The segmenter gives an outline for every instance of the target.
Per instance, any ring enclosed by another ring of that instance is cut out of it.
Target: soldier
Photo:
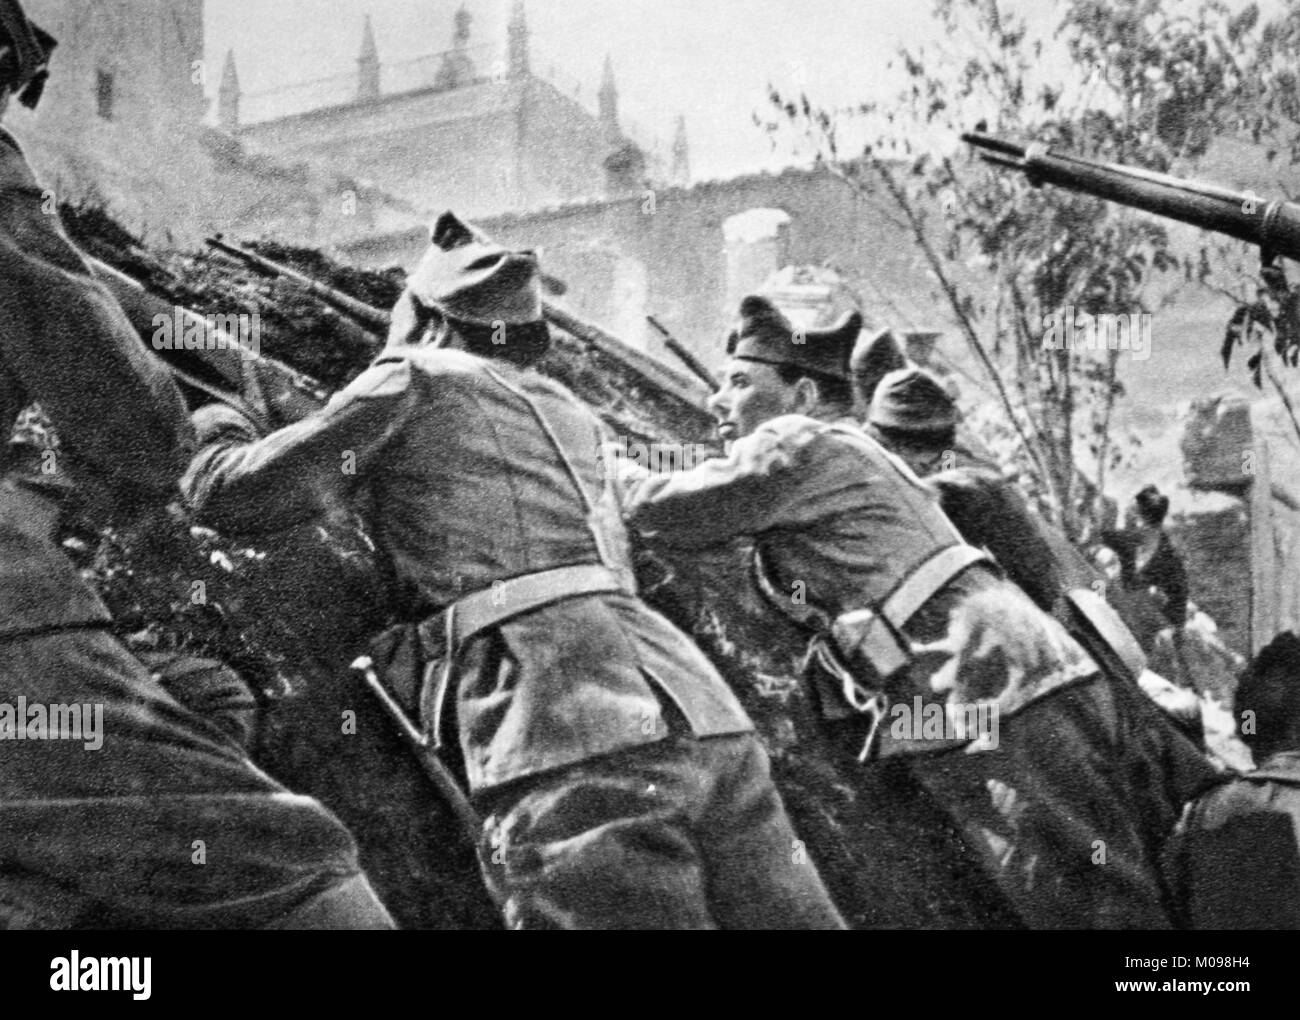
[[[1183,803],[1211,778],[1207,763],[1132,686],[1111,684],[1066,632],[993,568],[986,554],[964,544],[928,489],[907,466],[865,434],[851,417],[848,359],[856,323],[823,332],[798,332],[768,300],[751,296],[742,302],[740,324],[729,338],[723,385],[712,401],[728,455],[685,472],[627,479],[628,520],[654,542],[689,550],[747,536],[755,541],[754,578],[776,612],[803,622],[810,633],[809,682],[822,713],[868,769],[875,760],[905,759],[914,778],[955,821],[967,844],[1023,923],[1036,927],[1167,927],[1171,923],[1155,861]]]
[[[549,346],[535,255],[495,245],[447,213],[437,221],[431,247],[394,309],[389,345],[383,355],[318,414],[260,440],[232,424],[214,432],[184,484],[199,514],[218,529],[259,533],[309,519],[328,501],[369,497],[375,531],[429,661],[421,672],[420,717],[433,740],[454,732],[481,827],[479,854],[487,884],[511,928],[842,927],[842,921],[796,840],[748,717],[695,645],[637,598],[615,487],[592,454],[607,438],[596,416],[562,386],[529,369]]]
[[[165,369],[149,353],[53,216],[42,212],[42,194],[16,141],[0,127],[0,422],[8,433],[25,406],[35,400],[55,425],[61,446],[29,465],[8,457],[0,481],[0,927],[393,927],[360,871],[351,837],[317,802],[290,794],[256,768],[221,727],[190,712],[165,692],[111,634],[107,608],[57,548],[60,518],[74,496],[87,507],[126,516],[166,502],[192,451],[193,437],[182,401]],[[0,0],[0,107],[15,93],[30,107],[38,100],[53,39],[30,23],[15,0]]]
[[[850,370],[855,401],[854,411],[860,418],[865,418],[878,385],[890,373],[906,367],[908,362],[903,345],[892,329],[884,328],[873,334],[861,336],[855,344],[850,359]]]
[[[1204,741],[1198,697],[1150,671],[1138,637],[1146,617],[1142,601],[1122,597],[1113,610],[1104,597],[1105,579],[1061,532],[1032,511],[1020,491],[995,470],[965,452],[958,436],[959,413],[953,396],[927,370],[914,366],[890,373],[881,381],[869,409],[867,431],[935,488],[943,510],[967,542],[990,552],[1006,573],[1043,611],[1054,615],[1116,681],[1135,681],[1199,745]],[[1109,589],[1112,600],[1123,593]]]
[[[958,409],[952,397],[934,375],[917,366],[908,366],[885,375],[875,392],[866,417],[866,432],[907,464],[918,477],[930,479],[940,494],[941,506],[969,544],[988,549],[1007,573],[1043,610],[1051,612],[1066,584],[1053,549],[1021,495],[1003,482],[999,475],[957,448]],[[1071,587],[1088,586],[1082,577],[1074,576]]]
[[[1234,714],[1258,766],[1209,791],[1187,807],[1165,857],[1167,873],[1187,926],[1199,930],[1300,928],[1300,639],[1294,633],[1282,632],[1263,649],[1244,672],[1234,696]]]

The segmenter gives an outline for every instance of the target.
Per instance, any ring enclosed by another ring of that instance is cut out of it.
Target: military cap
[[[432,231],[432,246],[407,281],[408,289],[421,304],[436,308],[449,318],[481,326],[530,324],[542,321],[541,275],[537,255],[532,251],[507,249],[466,224],[449,211],[439,217]]]
[[[876,389],[882,379],[889,373],[906,367],[908,362],[902,342],[892,330],[887,327],[873,334],[862,336],[854,348],[850,360],[850,368],[856,393],[863,406],[869,406]]]
[[[871,402],[868,420],[871,425],[902,432],[933,433],[955,428],[958,417],[954,399],[933,375],[920,367],[914,366],[891,372],[882,379]]]
[[[57,43],[51,35],[29,20],[19,0],[0,0],[0,84],[19,92],[20,103],[33,109],[39,101],[48,75],[47,66],[51,54]]]
[[[788,365],[848,382],[849,376],[849,355],[861,329],[862,317],[857,311],[848,312],[835,326],[820,330],[796,328],[770,300],[762,296],[750,295],[741,300],[740,321],[727,338],[727,354],[734,358],[776,365]]]

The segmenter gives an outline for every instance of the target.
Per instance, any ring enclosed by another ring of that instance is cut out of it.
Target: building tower
[[[672,185],[680,187],[688,187],[691,182],[690,178],[689,153],[684,115],[679,115],[676,126],[676,130],[671,152],[672,158],[670,181]]]
[[[218,93],[217,119],[219,130],[232,135],[238,132],[240,126],[239,111],[241,94],[233,50],[232,48],[227,54]]]
[[[615,82],[611,58],[606,54],[598,98],[599,119],[608,134],[616,138],[620,133],[618,122],[618,94]]]
[[[529,33],[526,21],[523,0],[515,0],[514,6],[508,28],[508,55],[509,77],[514,78],[526,77],[530,73],[529,62],[528,37]]]
[[[444,54],[434,81],[434,88],[439,89],[454,89],[473,81],[476,76],[476,70],[467,52],[470,32],[471,16],[463,5],[457,10],[454,19],[453,49]]]
[[[375,100],[380,97],[380,63],[370,15],[366,15],[364,19],[363,40],[358,61],[358,81],[357,102],[363,102]]]

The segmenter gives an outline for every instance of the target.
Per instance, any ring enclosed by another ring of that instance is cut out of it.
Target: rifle
[[[419,763],[426,776],[456,816],[472,845],[477,846],[482,831],[481,822],[463,790],[438,756],[431,742],[410,719],[379,677],[371,657],[362,655],[351,664],[351,668],[361,673],[365,682],[395,724],[403,740]]]
[[[1273,265],[1278,255],[1300,260],[1300,204],[1282,200],[1267,201],[1252,194],[1186,180],[1174,176],[1117,164],[1109,164],[1057,153],[1041,145],[1020,146],[995,137],[977,133],[963,133],[960,139],[975,148],[986,163],[1023,172],[1035,188],[1045,183],[1111,201],[1239,239],[1259,247],[1264,266]]]
[[[221,235],[217,234],[204,240],[207,245],[237,260],[265,276],[289,279],[300,285],[321,302],[344,314],[382,340],[386,337],[390,322],[389,312],[370,305],[293,269],[240,246],[225,241]]]
[[[653,316],[647,315],[646,320],[654,329],[660,333],[668,350],[678,357],[693,374],[707,385],[711,392],[717,392],[719,386],[717,381],[699,359],[683,345]]]
[[[697,389],[688,379],[657,360],[638,351],[601,328],[543,297],[543,312],[548,322],[617,361],[648,385],[675,398],[700,414],[707,415],[705,404]],[[215,235],[207,240],[207,244],[266,275],[283,277],[303,284],[310,294],[377,335],[386,336],[390,321],[390,313],[355,299],[292,269]]]

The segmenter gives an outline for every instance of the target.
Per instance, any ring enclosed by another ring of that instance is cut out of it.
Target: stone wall
[[[1172,492],[1171,537],[1186,559],[1192,600],[1215,620],[1226,645],[1248,658],[1282,630],[1300,630],[1300,440],[1282,402],[1275,398],[1249,402],[1240,396],[1219,394],[1192,403],[1186,413],[1182,440],[1183,486]]]

